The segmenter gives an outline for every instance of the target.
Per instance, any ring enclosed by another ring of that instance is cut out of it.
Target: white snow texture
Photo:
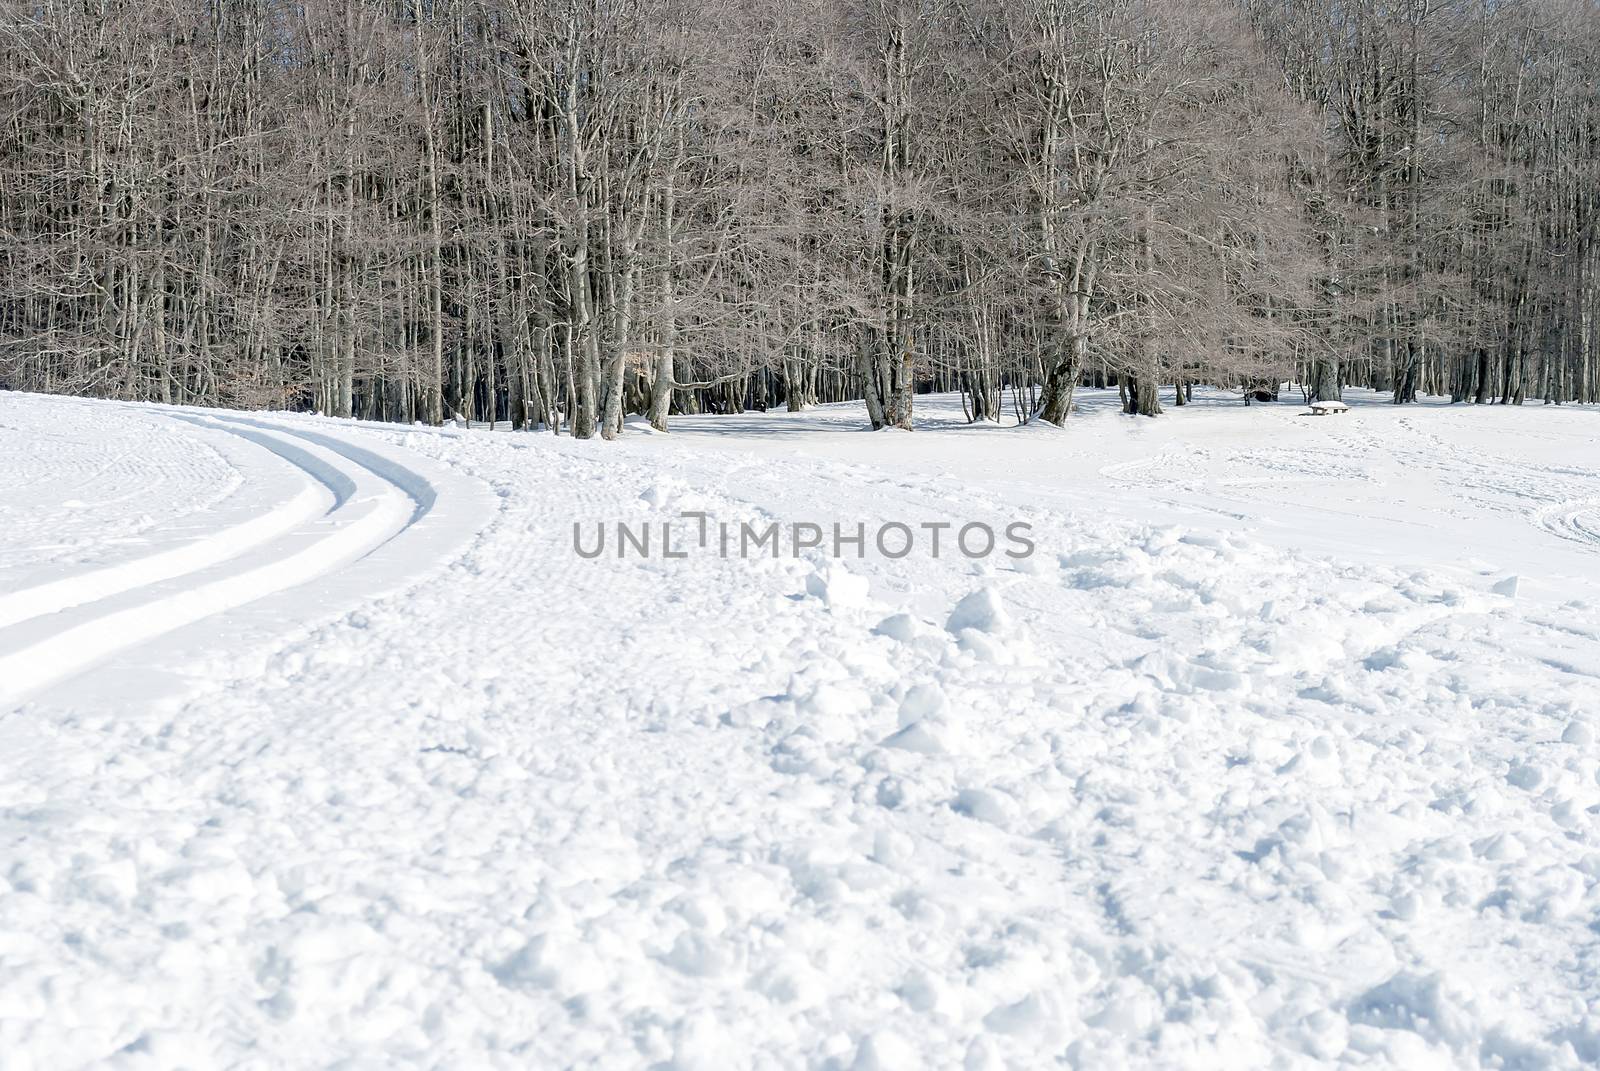
[[[0,394],[0,1069],[78,1068],[1571,1068],[1600,1060],[1600,411],[1385,405],[1361,393],[1336,421],[1208,394],[1154,422],[1119,415],[1112,395],[1088,391],[1069,429],[967,427],[953,398],[921,399],[916,435],[863,434],[857,407],[675,421],[671,435],[626,435],[618,443]],[[909,554],[736,556],[578,555],[572,526],[676,524],[687,510],[730,525],[1031,524],[1032,557]]]

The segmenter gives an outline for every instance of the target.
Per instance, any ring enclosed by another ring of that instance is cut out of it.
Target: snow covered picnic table
[[[1349,406],[1341,401],[1325,400],[1319,400],[1310,404],[1311,415],[1323,416],[1332,414],[1336,415],[1345,413],[1349,411]]]

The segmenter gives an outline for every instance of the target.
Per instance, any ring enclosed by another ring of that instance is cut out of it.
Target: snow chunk
[[[1544,769],[1536,763],[1524,762],[1513,762],[1506,776],[1507,782],[1516,787],[1529,791],[1536,791],[1546,782],[1546,775]]]
[[[937,1012],[948,1004],[944,982],[937,976],[921,968],[912,968],[895,992],[913,1010],[922,1013],[932,1013]]]
[[[925,722],[917,721],[904,727],[883,740],[883,746],[926,754],[938,754],[945,751],[945,747],[935,727]]]
[[[924,1066],[915,1049],[897,1034],[889,1030],[880,1030],[862,1040],[858,1047],[853,1065],[854,1071],[907,1071]]]
[[[852,716],[862,712],[870,706],[869,700],[860,687],[850,682],[821,681],[797,702],[797,707],[801,712],[812,715],[831,716]]]
[[[956,606],[946,622],[946,630],[952,633],[959,633],[968,629],[987,634],[1001,634],[1010,630],[1011,622],[998,596],[992,588],[983,587],[965,596]]]
[[[898,721],[901,728],[882,741],[883,746],[927,754],[940,754],[949,750],[949,735],[947,722],[948,700],[939,683],[927,682],[911,687],[901,699],[898,710]]]
[[[1508,597],[1516,597],[1519,585],[1519,576],[1511,575],[1499,581],[1492,586],[1491,591],[1495,594]]]
[[[1466,1047],[1478,1034],[1469,997],[1450,986],[1442,974],[1423,975],[1401,971],[1353,1001],[1349,1014],[1350,1021],[1387,1029],[1411,1031],[1426,1040],[1454,1047]]]
[[[830,565],[807,576],[805,583],[807,594],[822,600],[830,609],[837,609],[863,606],[867,603],[870,586],[868,579],[836,565]]]
[[[874,627],[873,632],[904,643],[913,642],[922,632],[922,625],[915,617],[907,613],[898,613],[885,618]]]
[[[1009,825],[1012,815],[1013,807],[1009,800],[994,792],[987,790],[970,788],[961,790],[952,802],[951,807],[959,814],[994,825],[1004,827]]]
[[[557,979],[557,972],[545,963],[546,936],[540,935],[533,938],[504,960],[490,968],[491,973],[505,987],[517,989],[547,988],[554,985]]]
[[[720,943],[695,930],[686,930],[678,935],[672,947],[662,958],[663,962],[684,974],[693,977],[715,977],[727,972],[733,965],[732,960]]]
[[[899,702],[899,724],[904,727],[925,719],[939,718],[946,712],[948,705],[947,697],[939,684],[930,682],[913,686]]]
[[[1053,1001],[1045,994],[1034,992],[1013,1003],[998,1005],[983,1018],[984,1027],[995,1033],[1016,1036],[1040,1036],[1054,1033],[1061,1016]]]
[[[1137,1037],[1149,1030],[1153,1024],[1161,1020],[1163,1008],[1155,992],[1136,978],[1125,977],[1113,983],[1102,1008],[1087,1020],[1090,1025],[1128,1037]]]
[[[776,963],[753,981],[753,988],[776,1003],[810,1005],[820,1000],[827,991],[827,979],[802,956],[790,954],[779,957]]]
[[[1525,857],[1527,853],[1522,841],[1512,832],[1503,832],[1478,842],[1473,847],[1482,858],[1495,862],[1514,862]]]

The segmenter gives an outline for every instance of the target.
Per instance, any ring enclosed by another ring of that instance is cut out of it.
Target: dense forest
[[[1076,386],[1119,386],[1131,413],[1159,413],[1158,388],[1204,383],[1271,396],[1287,380],[1326,400],[1350,384],[1476,403],[1596,401],[1600,374],[1600,0],[380,0],[0,0],[0,387],[206,405],[295,408],[392,421],[490,420],[609,439],[636,413],[664,429],[671,415],[860,399],[873,426],[910,426],[917,392],[960,389],[972,418],[1068,421]]]

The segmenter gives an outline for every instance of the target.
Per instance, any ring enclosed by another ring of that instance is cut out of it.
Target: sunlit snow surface
[[[954,398],[917,399],[925,425],[916,434],[862,432],[860,407],[678,420],[666,437],[631,429],[618,443],[0,395],[0,1068],[443,1067],[1576,1067],[1600,1057],[1600,410],[1389,405],[1363,394],[1336,420],[1212,394],[1154,421],[1116,414],[1114,393],[1087,392],[1070,429],[964,426]],[[661,524],[685,510],[733,524],[1031,523],[1034,557],[865,559],[577,556],[572,524]]]

